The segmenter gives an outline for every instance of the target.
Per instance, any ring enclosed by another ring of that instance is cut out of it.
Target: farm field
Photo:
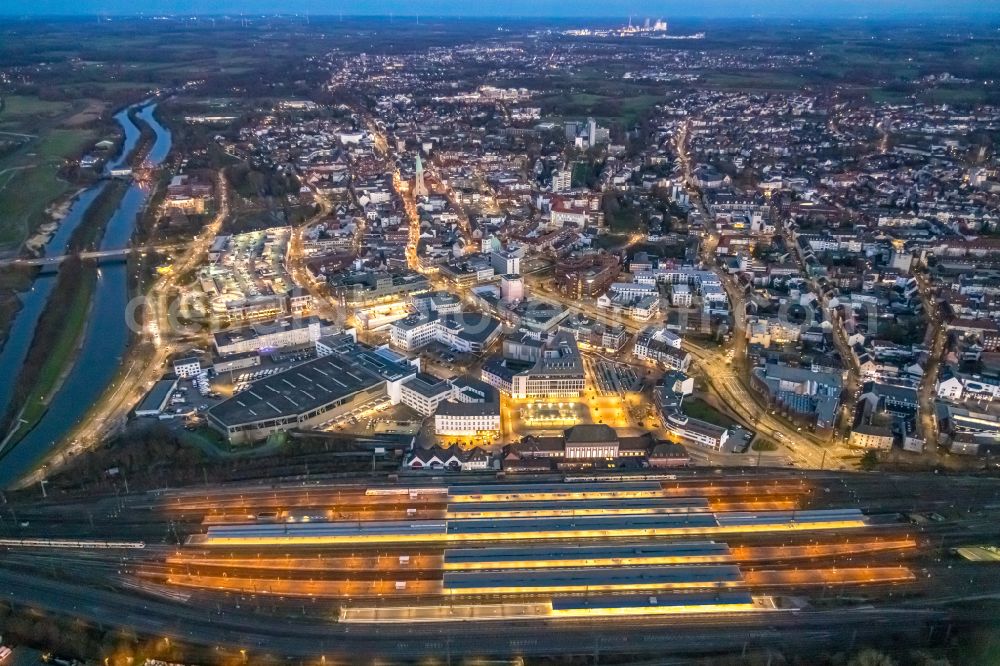
[[[99,131],[92,126],[96,117],[90,116],[81,123],[79,113],[94,112],[94,100],[81,100],[77,103],[44,100],[34,96],[12,95],[4,98],[0,116],[0,219],[0,252],[15,252],[38,227],[51,219],[47,211],[53,203],[77,189],[61,172],[101,137]],[[74,126],[66,125],[72,119]]]

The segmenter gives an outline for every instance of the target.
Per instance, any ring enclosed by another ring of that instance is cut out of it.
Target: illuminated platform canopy
[[[449,518],[489,518],[547,516],[553,517],[569,515],[605,515],[625,513],[638,514],[658,514],[700,512],[711,512],[709,501],[705,498],[682,498],[658,497],[656,498],[592,499],[546,500],[471,502],[455,502],[448,505],[447,512]]]
[[[578,592],[628,590],[662,590],[692,588],[726,587],[741,584],[743,580],[739,567],[732,565],[704,565],[698,566],[596,567],[565,569],[540,569],[519,571],[516,576],[504,571],[447,571],[443,578],[443,589],[446,594],[494,594],[558,592]]]
[[[455,549],[446,550],[444,556],[444,569],[449,570],[501,569],[540,568],[647,564],[714,563],[732,561],[731,552],[727,544],[707,541],[703,542],[685,542],[582,546],[498,547]]]
[[[456,486],[449,487],[447,493],[449,502],[485,502],[508,501],[590,499],[659,498],[664,496],[662,484],[658,482],[622,482],[613,484],[605,483],[503,484]]]
[[[475,519],[470,520],[342,521],[299,523],[225,525],[209,527],[207,535],[192,538],[192,542],[207,546],[260,545],[317,545],[343,543],[447,543],[473,541],[563,539],[580,538],[706,535],[746,532],[773,532],[861,528],[867,525],[864,515],[857,509],[782,511],[670,514],[666,515],[632,515]]]
[[[722,612],[726,613],[774,608],[769,599],[763,599],[764,603],[757,602],[749,593],[729,592],[713,594],[672,594],[652,596],[609,595],[582,597],[558,597],[553,599],[551,603],[553,615],[564,616],[635,615],[700,613]]]
[[[450,604],[394,606],[346,606],[341,608],[339,622],[352,624],[427,623],[570,618],[577,617],[612,617],[652,615],[679,615],[725,613],[773,612],[778,610],[770,597],[737,592],[709,593],[674,593],[651,595],[608,595],[585,597],[556,597],[546,602],[513,602],[498,604]]]

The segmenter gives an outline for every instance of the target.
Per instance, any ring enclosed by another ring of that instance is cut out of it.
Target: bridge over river
[[[0,267],[9,266],[56,266],[72,256],[84,259],[124,258],[134,252],[144,253],[149,252],[164,252],[182,249],[188,244],[185,243],[150,246],[130,247],[115,249],[87,251],[75,253],[29,258],[13,258],[0,260]]]

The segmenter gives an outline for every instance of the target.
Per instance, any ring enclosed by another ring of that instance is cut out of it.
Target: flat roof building
[[[394,346],[407,351],[414,351],[434,341],[458,351],[468,353],[480,353],[490,346],[500,336],[502,329],[498,320],[490,316],[474,312],[461,312],[443,315],[436,311],[416,313],[390,324],[390,340]]]
[[[496,434],[501,428],[501,413],[500,394],[498,390],[485,382],[470,378],[460,378],[452,381],[454,392],[454,398],[438,404],[434,417],[435,433],[439,435],[471,437]]]
[[[316,317],[311,316],[304,318],[286,317],[270,323],[258,323],[239,328],[220,331],[214,334],[213,340],[217,353],[221,356],[226,356],[251,352],[265,352],[284,348],[308,345],[316,342],[321,336],[329,333],[332,325]]]
[[[579,397],[585,389],[585,380],[584,367],[575,338],[567,332],[558,332],[549,339],[532,367],[513,376],[512,383],[512,398]]]
[[[808,368],[798,368],[776,363],[768,363],[764,366],[755,368],[751,372],[751,386],[768,397],[772,404],[797,417],[807,419],[820,429],[828,429],[833,427],[836,419],[843,382],[841,376],[830,372],[815,372]]]
[[[136,408],[135,413],[135,417],[155,417],[160,415],[164,410],[173,392],[177,385],[177,379],[161,379],[155,383],[151,389]]]
[[[717,451],[721,451],[728,440],[729,434],[728,429],[717,425],[688,416],[677,410],[672,410],[664,415],[663,420],[664,427],[672,434],[682,440]]]
[[[454,389],[451,383],[446,380],[422,372],[417,374],[402,385],[402,402],[423,416],[431,416],[437,410],[439,405],[454,395]]]
[[[285,371],[254,382],[244,391],[211,408],[207,413],[208,422],[224,433],[231,443],[242,443],[261,439],[275,432],[318,425],[376,398],[388,395],[394,403],[399,403],[402,383],[416,374],[416,369],[386,350],[357,345],[349,348],[346,353],[335,353],[308,361]]]
[[[401,298],[429,291],[430,283],[426,277],[416,272],[405,271],[397,273],[356,272],[331,278],[331,285],[344,306],[364,306]]]

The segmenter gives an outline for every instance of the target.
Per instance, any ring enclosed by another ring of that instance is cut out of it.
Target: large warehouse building
[[[345,349],[305,362],[290,369],[255,382],[246,390],[211,408],[207,413],[208,421],[227,436],[231,443],[243,443],[261,439],[275,432],[315,426],[330,420],[376,398],[388,395],[394,404],[399,402],[402,384],[416,375],[418,369],[388,350],[350,344]]]

